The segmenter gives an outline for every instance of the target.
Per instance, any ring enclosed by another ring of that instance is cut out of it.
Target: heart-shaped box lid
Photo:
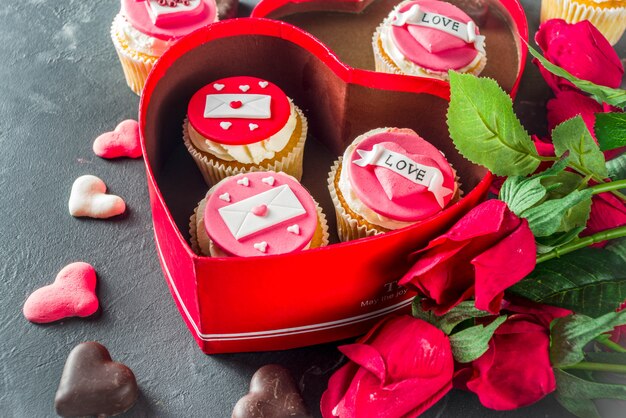
[[[212,24],[185,37],[170,48],[156,64],[148,79],[140,101],[139,123],[150,197],[157,250],[168,284],[183,317],[202,350],[208,353],[281,349],[314,344],[350,337],[364,332],[384,314],[409,310],[413,293],[398,287],[396,282],[409,267],[407,255],[447,228],[486,196],[492,177],[486,170],[465,160],[450,141],[445,122],[448,92],[447,83],[414,77],[375,73],[352,68],[342,62],[323,44],[306,32],[287,23],[264,19],[235,19]],[[242,74],[261,78],[279,85],[304,111],[309,121],[310,133],[305,154],[303,183],[324,208],[333,235],[335,228],[332,203],[325,183],[328,169],[350,141],[362,133],[381,126],[401,126],[416,130],[444,153],[459,175],[465,197],[435,216],[413,226],[378,236],[290,254],[242,258],[211,258],[198,256],[190,249],[188,227],[194,208],[208,189],[183,144],[181,132],[188,101],[197,90],[211,81]]]
[[[374,57],[371,42],[373,33],[383,20],[401,0],[261,0],[253,10],[251,16],[281,20],[303,29],[321,41],[343,62],[354,68],[374,70]],[[487,65],[480,75],[493,78],[507,91],[514,95],[519,85],[527,54],[528,27],[524,10],[518,0],[445,0],[456,5],[477,21],[480,31],[486,38]]]

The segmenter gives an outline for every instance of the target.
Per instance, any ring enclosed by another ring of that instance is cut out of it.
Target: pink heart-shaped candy
[[[64,267],[58,274],[54,282],[35,291],[29,296],[24,305],[23,310],[24,315],[29,321],[37,323],[47,323],[74,316],[85,317],[92,315],[98,310],[99,302],[95,293],[96,281],[96,272],[90,264],[83,262],[75,262]]]
[[[267,205],[263,204],[251,208],[253,209],[251,210],[253,214],[260,217],[264,216],[267,212],[268,208],[267,209]]]
[[[136,158],[141,157],[142,153],[139,136],[139,129],[137,121],[133,120],[126,120],[118,124],[114,131],[104,133],[96,138],[93,144],[93,152],[100,157],[109,159],[112,158],[125,157]]]

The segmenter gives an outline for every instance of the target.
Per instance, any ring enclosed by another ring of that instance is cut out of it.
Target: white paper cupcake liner
[[[146,81],[147,77],[158,58],[137,53],[120,42],[121,36],[114,28],[112,24],[110,34],[115,48],[122,67],[127,84],[134,93],[140,95]]]
[[[440,72],[432,71],[414,64],[415,70],[414,72],[406,73],[393,62],[388,57],[381,48],[380,41],[380,32],[385,24],[384,22],[378,26],[372,38],[372,45],[375,62],[375,71],[380,72],[394,74],[406,74],[416,76],[441,79],[447,81],[449,77],[447,72]],[[487,58],[483,53],[482,59],[472,68],[467,70],[456,70],[468,74],[472,74],[477,76],[486,68]]]
[[[295,104],[293,109],[297,112],[301,122],[301,135],[293,149],[285,156],[279,160],[270,159],[263,161],[257,165],[252,165],[244,167],[236,167],[228,166],[216,157],[212,158],[198,150],[191,141],[188,131],[188,120],[186,118],[183,124],[183,138],[185,146],[193,158],[202,174],[205,181],[209,186],[216,184],[224,178],[246,172],[267,171],[285,172],[300,181],[302,177],[302,172],[304,149],[308,128],[308,123],[302,112]]]
[[[342,162],[342,156],[333,165],[328,176],[328,184],[331,197],[335,210],[337,222],[337,231],[340,241],[344,242],[366,237],[368,237],[384,233],[385,231],[380,230],[359,224],[357,219],[353,218],[351,214],[346,211],[338,196],[341,192],[335,187],[335,180],[337,173],[337,171]]]
[[[207,198],[211,192],[210,189],[206,196],[199,203],[194,210],[189,222],[190,241],[192,251],[199,255],[208,257],[225,256],[214,244],[207,234],[205,229],[203,216],[206,205]],[[328,246],[329,242],[329,232],[326,217],[317,201],[313,199],[315,203],[318,216],[318,221],[322,229],[322,242],[320,247]]]
[[[607,39],[611,45],[615,45],[621,38],[626,28],[626,6],[610,7],[598,7],[581,3],[575,0],[542,0],[540,19],[542,23],[550,19],[557,18],[563,19],[569,23],[575,23],[584,20],[589,20]]]
[[[404,74],[393,62],[384,56],[381,50],[380,43],[380,32],[382,25],[377,27],[372,39],[372,44],[375,61],[375,71],[380,72],[394,74]]]

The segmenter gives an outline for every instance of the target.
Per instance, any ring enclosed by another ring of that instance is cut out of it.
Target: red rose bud
[[[505,303],[502,309],[510,315],[505,322],[497,328],[490,342],[488,351],[472,363],[456,377],[463,375],[469,379],[464,384],[455,380],[455,385],[462,386],[477,394],[481,402],[485,407],[497,410],[510,410],[533,404],[555,390],[556,382],[549,356],[550,336],[550,324],[553,319],[569,315],[572,311],[528,302],[516,305]]]
[[[535,36],[535,40],[544,53],[545,58],[554,64],[566,70],[576,77],[588,81],[613,88],[619,88],[624,72],[624,68],[616,52],[607,40],[590,22],[585,20],[574,24],[570,24],[561,19],[551,19],[542,24]],[[546,81],[555,93],[562,90],[576,89],[570,82],[550,73],[535,61]]]
[[[432,309],[438,316],[445,313],[461,302],[474,297],[476,308],[495,313],[499,312],[504,290],[521,280],[534,269],[536,262],[536,246],[534,238],[526,220],[518,218],[503,201],[492,199],[481,204],[470,211],[462,218],[445,234],[431,241],[426,248],[415,253],[420,258],[398,283],[415,289],[427,298],[422,306],[426,309]]]
[[[355,344],[343,346],[338,348],[351,360],[330,378],[328,386],[321,399],[321,411],[324,418],[336,417],[349,418],[353,417],[366,418],[417,416],[429,408],[441,398],[451,389],[454,365],[453,358],[448,337],[440,330],[424,321],[406,315],[397,317],[387,317],[380,322],[364,337]]]

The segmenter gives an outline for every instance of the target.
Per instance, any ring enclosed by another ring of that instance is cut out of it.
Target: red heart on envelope
[[[147,81],[142,95],[139,120],[149,188],[157,252],[168,284],[182,316],[202,350],[208,353],[284,349],[345,338],[364,332],[383,315],[409,310],[414,294],[398,287],[396,281],[408,268],[407,255],[450,226],[485,197],[492,177],[484,168],[473,165],[459,155],[449,138],[445,122],[448,88],[445,82],[414,77],[375,73],[352,68],[340,61],[328,47],[304,31],[286,23],[264,19],[240,19],[212,24],[178,41],[160,58]],[[324,178],[333,161],[356,136],[373,128],[397,126],[413,129],[443,152],[460,175],[465,197],[438,214],[416,225],[378,236],[296,253],[266,257],[228,258],[201,257],[193,253],[186,238],[190,215],[207,190],[200,174],[185,150],[180,132],[188,102],[195,92],[212,81],[236,75],[250,75],[278,84],[297,105],[306,111],[310,133],[304,164],[304,184],[320,202],[328,219],[335,218]],[[508,10],[521,25],[524,21],[521,8]],[[291,10],[313,4],[306,2],[299,4],[289,3]],[[518,52],[524,65],[525,50]]]

